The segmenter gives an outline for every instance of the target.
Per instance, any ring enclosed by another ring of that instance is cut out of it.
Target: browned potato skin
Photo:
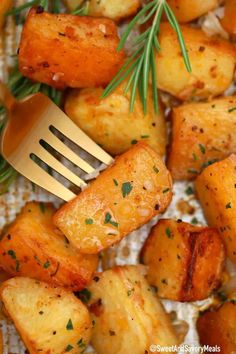
[[[127,17],[134,15],[138,10],[141,6],[141,0],[128,0],[124,1],[120,0],[89,0],[88,14],[91,16],[100,17],[104,17],[109,18],[115,21],[119,21]],[[74,10],[78,6],[82,4],[82,0],[66,0],[65,2],[70,10]]]
[[[220,347],[220,353],[225,354],[234,353],[236,350],[236,320],[235,322],[236,314],[236,304],[229,302],[223,304],[220,308],[215,310],[206,312],[199,317],[197,323],[197,328],[200,339],[200,343],[203,345],[216,346]]]
[[[224,16],[222,20],[221,19],[221,23],[224,29],[234,38],[236,38],[236,25],[235,21],[236,13],[236,4],[235,0],[226,0],[225,3],[224,12]]]
[[[223,39],[212,37],[208,37],[201,29],[191,28],[187,26],[181,26],[182,33],[184,37],[190,60],[192,69],[191,74],[187,71],[181,53],[176,34],[172,28],[168,23],[164,23],[161,27],[160,36],[160,45],[161,49],[156,56],[157,82],[158,88],[169,93],[182,100],[188,100],[194,97],[203,98],[209,98],[209,96],[216,96],[224,92],[230,85],[233,79],[235,64],[235,49],[233,45]]]
[[[162,219],[153,228],[142,249],[141,255],[141,259],[144,264],[148,266],[147,278],[150,284],[155,286],[158,290],[159,297],[182,302],[202,300],[206,298],[221,285],[221,275],[224,264],[225,257],[224,246],[219,234],[216,229],[205,227],[198,227],[190,224],[169,219]]]
[[[72,293],[65,290],[64,288],[51,286],[46,283],[23,277],[15,277],[5,282],[1,285],[0,292],[0,296],[7,312],[13,321],[30,354],[43,353],[65,353],[69,351],[66,349],[68,345],[72,346],[70,353],[75,354],[82,353],[90,341],[91,333],[91,321],[89,313],[84,304]],[[68,330],[67,326],[70,319],[73,327]],[[79,346],[78,341],[82,338],[83,347]]]
[[[55,212],[54,207],[50,204],[46,204],[34,202],[28,202],[17,217],[13,224],[7,229],[0,242],[0,264],[2,268],[12,276],[25,276],[44,281],[55,285],[59,285],[74,291],[81,290],[90,282],[98,264],[98,257],[94,255],[82,255],[72,246],[68,242],[62,234],[55,227],[52,222],[52,217]]]
[[[92,344],[98,354],[102,354],[106,353],[113,354],[122,354],[127,353],[138,354],[151,353],[149,349],[151,344],[158,344],[162,346],[169,346],[178,344],[177,338],[169,318],[164,311],[156,296],[152,291],[144,276],[145,270],[140,266],[126,266],[113,268],[97,275],[89,287],[91,294],[91,299],[89,305],[89,309],[95,324],[92,335]]]
[[[162,160],[147,144],[140,142],[115,160],[114,164],[103,172],[80,194],[74,199],[60,208],[54,217],[55,225],[68,237],[69,241],[83,253],[93,254],[105,249],[118,242],[125,236],[147,222],[156,215],[163,212],[170,203],[172,196],[172,184],[171,177]],[[92,219],[92,224],[86,224],[86,219]],[[127,194],[125,191],[127,186],[129,190]],[[109,220],[105,221],[108,213]]]
[[[5,22],[5,14],[13,5],[12,0],[1,0],[0,3],[0,34],[1,32],[1,31]]]
[[[167,164],[172,176],[176,180],[190,180],[195,178],[201,172],[203,168],[218,160],[222,160],[230,154],[236,151],[236,112],[234,109],[236,105],[236,97],[231,96],[213,100],[203,103],[191,103],[182,105],[173,109],[172,116],[172,136]]]
[[[123,63],[124,53],[116,51],[119,41],[116,24],[111,20],[103,18],[95,18],[78,16],[66,14],[61,14],[37,13],[37,9],[32,9],[28,15],[23,30],[20,43],[19,60],[19,66],[23,75],[35,81],[42,82],[54,87],[61,89],[67,86],[77,88],[102,86],[108,84],[117,72]]]
[[[213,227],[217,227],[226,246],[227,255],[236,265],[236,216],[235,212],[236,200],[236,155],[232,154],[231,156],[206,168],[197,178],[195,183],[197,195],[199,199],[209,225]]]
[[[91,88],[79,90],[71,90],[66,99],[65,106],[65,110],[68,116],[96,142],[112,155],[119,155],[127,150],[138,141],[145,140],[159,155],[164,156],[167,142],[166,124],[163,110],[161,104],[159,106],[159,112],[157,115],[154,111],[152,98],[150,91],[148,98],[148,113],[144,115],[141,101],[138,94],[136,98],[133,112],[130,112],[130,93],[124,95],[125,84],[122,84],[112,93],[106,99],[101,99],[103,88]]]
[[[203,1],[195,0],[167,0],[168,3],[172,9],[178,21],[183,23],[191,21],[197,18],[214,9],[219,5],[220,1],[218,0],[201,0]]]

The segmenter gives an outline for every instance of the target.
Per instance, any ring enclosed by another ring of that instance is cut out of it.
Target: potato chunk
[[[154,216],[164,211],[170,203],[172,196],[172,182],[169,172],[166,168],[161,159],[149,146],[144,143],[139,143],[116,159],[114,164],[103,172],[80,194],[74,199],[63,206],[59,210],[55,215],[54,219],[55,223],[68,238],[72,244],[82,252],[87,253],[96,253],[116,243],[129,233],[144,224]]]
[[[192,69],[191,73],[187,72],[180,49],[176,34],[170,25],[166,23],[161,26],[160,39],[161,50],[156,57],[157,81],[158,88],[163,90],[182,100],[190,99],[194,97],[206,98],[218,95],[225,91],[230,85],[233,78],[235,63],[235,50],[232,44],[222,39],[213,37],[209,37],[200,29],[193,28],[186,26],[181,26],[181,28],[188,52]]]
[[[5,22],[5,14],[13,5],[13,4],[12,0],[1,0],[0,3],[0,32],[1,34],[1,30]]]
[[[95,141],[111,154],[115,156],[124,152],[139,140],[145,140],[159,155],[164,155],[167,141],[166,126],[164,114],[160,104],[158,115],[154,112],[151,94],[149,94],[148,101],[148,113],[144,115],[141,101],[138,95],[136,98],[133,112],[131,114],[129,105],[130,94],[124,95],[125,83],[116,89],[108,98],[101,99],[103,88],[82,89],[81,91],[73,90],[67,97],[65,105],[65,110],[68,116]]]
[[[236,98],[232,96],[213,100],[203,103],[191,103],[183,105],[173,109],[172,118],[172,138],[168,160],[167,164],[172,176],[175,180],[188,179],[194,179],[203,168],[216,161],[224,158],[236,151],[236,133],[235,129],[236,123]]]
[[[236,14],[236,4],[235,0],[226,0],[225,3],[223,20],[222,18],[221,23],[224,29],[234,38],[236,38],[236,24],[235,20]]]
[[[85,287],[92,277],[98,263],[98,257],[94,255],[83,255],[78,252],[55,227],[52,222],[52,216],[55,212],[53,205],[34,202],[28,202],[17,217],[13,224],[10,225],[1,239],[0,244],[0,264],[2,268],[12,276],[25,276],[48,282],[54,285],[59,285],[75,291],[80,290]]]
[[[33,80],[45,83],[57,88],[73,87],[77,88],[86,87],[102,86],[107,84],[118,71],[123,62],[124,53],[116,51],[119,41],[117,33],[117,28],[113,21],[103,18],[96,19],[89,17],[76,16],[67,14],[50,14],[45,12],[41,13],[36,9],[32,9],[28,15],[23,30],[20,43],[19,60],[19,66],[23,75]]]
[[[137,354],[152,353],[149,349],[150,345],[154,344],[162,346],[170,346],[178,343],[175,333],[169,319],[161,305],[149,286],[144,276],[144,270],[142,266],[125,266],[121,267],[116,267],[99,274],[94,279],[92,283],[88,288],[91,293],[91,299],[89,305],[89,309],[95,324],[92,335],[92,344],[98,354],[102,354],[106,353],[113,354],[121,354],[128,353]]]
[[[223,354],[236,353],[236,320],[235,322],[236,314],[236,304],[234,303],[227,302],[218,309],[211,311],[206,312],[199,317],[197,323],[197,328],[200,339],[200,343],[203,345],[208,345],[213,347],[217,345],[220,349],[220,353]]]
[[[89,2],[88,13],[90,16],[103,17],[109,18],[113,20],[118,21],[127,17],[134,15],[141,6],[141,0],[124,0],[126,1],[118,0],[90,0]],[[66,0],[67,5],[70,10],[74,10],[78,6],[82,4],[82,0]]]
[[[150,284],[154,285],[158,290],[158,296],[177,301],[195,301],[205,299],[215,290],[221,285],[221,278],[225,257],[224,246],[219,234],[216,229],[205,227],[199,227],[183,222],[179,222],[169,219],[162,219],[153,228],[143,247],[141,254],[141,258],[144,264],[148,266],[147,278]]]
[[[212,10],[219,6],[220,1],[218,0],[205,0],[201,1],[197,0],[167,0],[168,3],[172,9],[175,14],[176,18],[181,22],[188,22],[198,18],[199,17]]]
[[[196,180],[196,188],[197,194],[209,225],[218,228],[225,243],[228,257],[236,264],[236,185],[236,155],[233,154],[225,160],[216,163],[206,168]]]
[[[89,313],[87,309],[80,300],[75,297],[72,293],[68,292],[62,288],[53,287],[43,282],[40,282],[29,278],[17,277],[9,280],[3,283],[0,289],[0,295],[7,312],[12,319],[30,354],[41,353],[59,354],[68,352],[73,353],[82,353],[86,347],[90,340],[91,332],[91,321]]]

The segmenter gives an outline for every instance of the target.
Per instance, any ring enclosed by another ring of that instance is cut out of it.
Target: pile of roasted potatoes
[[[236,32],[236,0],[172,0],[168,1],[181,25],[192,68],[191,72],[186,71],[175,32],[163,16],[159,40],[161,49],[156,56],[156,82],[161,94],[158,114],[153,110],[151,90],[148,99],[148,113],[144,114],[139,96],[136,97],[133,113],[129,108],[130,92],[124,93],[125,81],[106,98],[102,98],[103,89],[123,65],[127,55],[125,51],[117,52],[119,27],[135,15],[141,7],[141,0],[90,0],[88,17],[65,14],[50,14],[36,7],[29,11],[22,32],[18,55],[20,72],[27,78],[60,89],[65,89],[64,110],[71,119],[96,142],[115,158],[115,162],[90,183],[76,198],[57,209],[51,204],[39,202],[28,202],[13,222],[4,228],[0,241],[0,268],[8,274],[8,279],[1,284],[0,295],[6,316],[11,318],[30,353],[83,353],[90,343],[97,354],[149,354],[151,344],[163,346],[179,345],[182,340],[158,299],[165,299],[181,302],[192,302],[212,298],[211,307],[198,315],[197,328],[201,345],[220,346],[220,353],[229,354],[236,352],[236,285],[223,292],[230,280],[226,267],[226,259],[236,266],[236,95],[224,95],[233,82],[236,62],[236,47],[234,43]],[[140,250],[140,264],[115,267],[98,272],[99,260],[103,252],[168,208],[173,196],[173,181],[194,181],[194,190],[204,212],[208,226],[199,226],[176,220],[159,218]],[[224,13],[218,21],[228,39],[217,36],[208,36],[199,26],[199,18],[221,6]],[[12,5],[12,0],[1,0],[0,5],[0,27],[4,28],[4,14]],[[81,4],[82,0],[65,0],[65,6],[72,10]],[[170,125],[170,140],[167,132]]]

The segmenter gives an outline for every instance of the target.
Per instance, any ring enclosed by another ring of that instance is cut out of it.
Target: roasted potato
[[[199,17],[212,10],[219,6],[220,2],[219,0],[190,0],[192,1],[186,0],[167,0],[168,3],[172,9],[178,21],[184,23],[184,22],[188,22],[198,18]]]
[[[0,3],[0,32],[1,34],[1,30],[5,22],[5,14],[13,5],[13,1],[11,0],[1,0]]]
[[[74,199],[61,207],[54,217],[55,225],[68,237],[69,241],[83,253],[97,253],[120,241],[122,238],[148,221],[154,216],[164,211],[171,201],[172,195],[172,182],[169,172],[158,155],[146,143],[139,143],[116,159],[113,165],[100,174],[85,190]]]
[[[68,116],[95,141],[111,154],[116,155],[124,152],[139,140],[145,140],[159,155],[164,155],[167,141],[166,126],[164,114],[160,104],[158,114],[154,113],[152,98],[150,93],[148,99],[148,112],[145,116],[143,112],[142,104],[138,95],[136,98],[133,113],[130,112],[130,94],[124,95],[125,84],[121,84],[108,98],[101,99],[103,88],[96,88],[77,90],[72,90],[67,97],[65,104],[65,110]]]
[[[159,297],[182,302],[202,300],[206,298],[221,285],[222,270],[224,265],[225,255],[224,246],[220,236],[216,229],[205,227],[198,227],[184,222],[180,222],[169,219],[163,219],[158,222],[156,226],[154,226],[141,251],[141,259],[144,264],[148,266],[147,278],[150,284],[157,288]]]
[[[123,62],[124,53],[116,51],[119,41],[116,26],[112,20],[101,18],[97,19],[95,18],[78,16],[66,14],[51,14],[34,9],[32,9],[27,16],[21,37],[19,53],[19,68],[23,75],[35,81],[41,82],[57,88],[73,87],[78,88],[100,86],[106,85],[118,71]]]
[[[28,202],[17,217],[13,224],[11,224],[4,234],[0,241],[0,264],[2,268],[12,276],[25,276],[48,282],[54,285],[59,285],[75,291],[80,290],[85,287],[92,278],[93,274],[97,267],[98,259],[97,255],[81,255],[54,226],[52,222],[52,216],[55,212],[54,208],[51,204],[47,204],[34,202]]]
[[[231,156],[220,162],[215,163],[207,168],[197,177],[195,185],[197,194],[209,225],[218,228],[225,243],[228,257],[236,264],[236,215],[235,211],[236,205],[236,155],[232,154]]]
[[[235,130],[236,124],[236,97],[233,96],[214,99],[204,103],[191,103],[182,105],[173,109],[172,118],[172,137],[167,165],[172,175],[175,180],[194,179],[203,168],[216,161],[223,159],[233,152],[236,152],[236,134]]]
[[[224,15],[221,21],[221,23],[224,29],[234,38],[236,38],[236,25],[235,21],[236,13],[236,1],[234,0],[225,0]]]
[[[122,354],[127,353],[138,354],[151,353],[149,348],[151,344],[163,346],[169,346],[179,344],[169,318],[165,313],[155,294],[151,290],[143,274],[144,270],[142,266],[124,266],[111,269],[97,275],[89,287],[91,294],[91,299],[89,303],[89,309],[93,320],[94,326],[92,334],[92,344],[98,354],[102,354],[106,353],[113,354]]]
[[[164,23],[161,27],[159,40],[161,49],[156,56],[156,70],[157,84],[158,88],[171,94],[182,100],[192,99],[193,97],[202,98],[207,98],[210,96],[216,96],[224,92],[231,84],[233,77],[235,65],[235,49],[233,45],[223,39],[212,37],[208,37],[201,29],[193,28],[186,26],[181,26],[181,28],[188,52],[192,69],[191,74],[186,70],[183,58],[180,49],[176,33],[168,23]]]
[[[0,292],[1,299],[9,316],[11,317],[30,354],[43,353],[59,354],[68,352],[73,353],[82,353],[86,347],[90,340],[91,332],[91,321],[89,313],[84,304],[71,293],[60,287],[53,287],[45,283],[28,278],[21,277],[17,277],[6,281],[1,285]]]
[[[222,305],[219,309],[208,311],[202,314],[198,319],[197,324],[197,328],[200,339],[200,343],[203,345],[216,346],[221,350],[217,351],[223,354],[232,354],[236,352],[236,320],[235,322],[236,314],[236,302],[227,302]]]
[[[118,21],[127,17],[134,15],[141,6],[141,0],[128,0],[124,1],[120,0],[89,0],[88,15],[98,17],[104,17],[109,18],[113,20]],[[66,0],[67,5],[70,10],[74,10],[77,6],[82,5],[82,0]]]

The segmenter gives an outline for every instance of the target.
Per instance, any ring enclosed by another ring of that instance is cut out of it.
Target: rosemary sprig
[[[144,6],[129,24],[121,38],[119,45],[117,49],[119,51],[124,48],[124,46],[132,30],[137,24],[142,25],[148,22],[153,17],[152,23],[143,33],[136,37],[133,43],[133,53],[126,61],[121,69],[105,89],[102,96],[104,98],[108,96],[122,82],[129,77],[129,80],[124,90],[124,94],[131,90],[130,101],[130,111],[133,112],[137,91],[138,89],[143,108],[143,110],[146,115],[148,109],[147,102],[150,78],[151,78],[153,103],[155,112],[158,112],[158,95],[156,77],[156,69],[155,54],[160,51],[160,45],[158,40],[158,36],[160,32],[160,24],[163,13],[165,13],[170,24],[176,33],[186,68],[191,73],[191,67],[188,54],[179,24],[178,23],[173,12],[169,6],[166,0],[153,0]]]

